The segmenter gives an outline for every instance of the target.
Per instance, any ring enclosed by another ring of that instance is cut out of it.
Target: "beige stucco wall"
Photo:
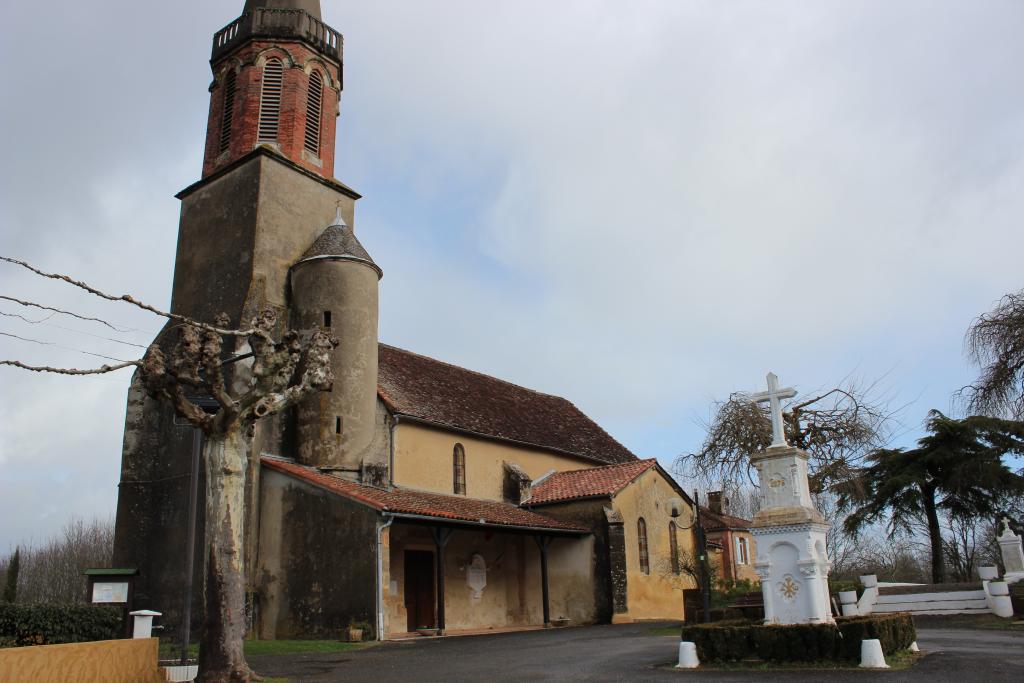
[[[67,683],[71,681],[78,683],[162,683],[165,679],[160,673],[157,663],[159,642],[157,638],[106,641],[0,649],[0,680],[4,683]]]
[[[562,455],[430,428],[417,424],[400,422],[396,430],[394,472],[394,483],[401,486],[447,494],[453,494],[453,450],[456,443],[463,444],[466,455],[466,497],[501,501],[504,473],[503,462],[508,461],[518,465],[534,480],[552,470],[561,471],[587,469],[600,464],[589,460]]]
[[[474,630],[543,625],[540,555],[535,541],[529,535],[458,529],[453,534],[445,551],[446,602],[446,626],[448,630]],[[575,624],[593,623],[596,615],[593,594],[593,541],[591,535],[579,538],[557,538],[549,548],[550,613],[553,619],[568,618]],[[385,536],[388,547],[384,586],[385,590],[386,635],[405,633],[408,629],[407,614],[404,603],[405,583],[404,552],[409,549],[436,553],[434,541],[426,527],[395,523]],[[487,563],[487,585],[479,598],[474,598],[466,582],[467,566],[475,554],[480,554]]]
[[[669,500],[681,497],[678,491],[666,481],[658,469],[654,468],[645,473],[613,498],[613,507],[623,518],[627,575],[627,614],[615,616],[617,621],[656,619],[683,619],[683,589],[696,587],[696,583],[686,574],[674,575],[671,569],[669,532],[670,514]],[[641,572],[638,536],[638,520],[642,517],[646,520],[650,574]],[[680,555],[694,554],[694,535],[692,529],[678,528],[677,535]],[[692,517],[692,509],[676,520],[676,525],[685,525]]]

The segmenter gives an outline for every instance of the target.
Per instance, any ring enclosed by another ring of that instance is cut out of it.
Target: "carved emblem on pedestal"
[[[795,599],[800,589],[800,584],[794,580],[792,576],[787,574],[784,578],[784,580],[778,584],[778,589],[780,594],[786,601],[793,602]]]

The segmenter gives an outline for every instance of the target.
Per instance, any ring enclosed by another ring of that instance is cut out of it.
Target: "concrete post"
[[[856,591],[840,591],[838,594],[839,600],[841,604],[842,613],[844,617],[858,616],[857,595]]]
[[[679,644],[679,658],[676,668],[687,669],[693,669],[698,668],[700,664],[695,644],[696,643],[684,641]]]
[[[889,667],[885,661],[883,652],[879,639],[866,639],[862,641],[860,668],[887,669]]]
[[[139,610],[128,613],[133,619],[133,639],[147,639],[152,637],[152,627],[153,618],[162,616],[162,613],[149,610]]]

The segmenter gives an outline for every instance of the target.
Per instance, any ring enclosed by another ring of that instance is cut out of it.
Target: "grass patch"
[[[767,662],[759,660],[747,660],[738,662],[702,662],[699,669],[693,671],[707,670],[716,671],[772,671],[777,672],[819,670],[825,671],[850,670],[860,670],[857,665],[846,662],[828,661],[802,662]],[[885,657],[889,667],[888,671],[899,671],[909,669],[923,657],[924,653],[912,653],[908,651],[901,651]],[[675,670],[675,663],[664,667]]]
[[[930,616],[914,616],[915,624],[925,629],[963,629],[994,630],[1024,632],[1024,621],[1018,618],[1001,618],[989,613],[982,615],[952,615]]]
[[[647,635],[652,636],[680,636],[682,627],[684,622],[679,622],[675,624],[648,629]]]
[[[363,649],[369,645],[365,643],[353,643],[330,640],[254,640],[245,642],[245,652],[247,656],[300,654],[313,653],[335,653]]]
[[[330,640],[247,640],[245,644],[244,652],[246,656],[303,654],[310,653],[333,653],[350,651],[365,648],[373,643],[353,643]],[[161,660],[168,660],[180,658],[180,645],[169,642],[161,642],[159,656]],[[198,645],[194,643],[189,646],[189,657],[195,660],[198,656]]]

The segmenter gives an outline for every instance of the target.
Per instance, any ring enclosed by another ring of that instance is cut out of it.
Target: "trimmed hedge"
[[[682,628],[682,641],[695,642],[700,661],[738,661],[750,659],[778,662],[855,661],[860,657],[861,641],[865,639],[878,639],[886,656],[908,648],[917,638],[912,618],[906,614],[888,614],[836,619],[836,624],[766,625],[744,621],[719,622],[710,624],[687,625]]]
[[[122,636],[122,611],[119,607],[79,605],[30,604],[0,604],[0,643],[12,643],[17,646],[69,643],[116,639]]]

